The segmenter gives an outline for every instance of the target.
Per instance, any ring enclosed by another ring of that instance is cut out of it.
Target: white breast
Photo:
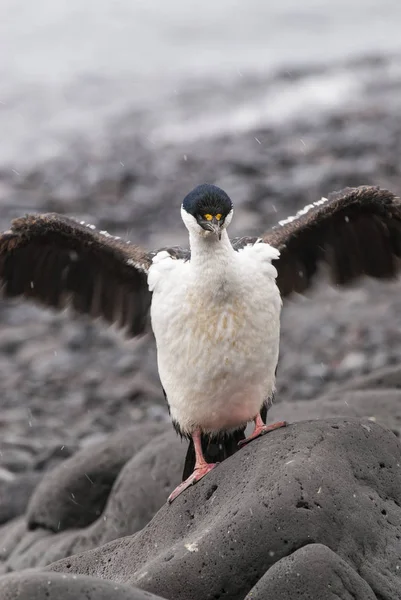
[[[238,252],[231,251],[229,263],[224,263],[223,273],[219,271],[219,265],[210,260],[196,264],[171,259],[165,254],[156,258],[149,272],[149,285],[153,292],[151,312],[152,324],[157,344],[159,374],[169,402],[172,417],[184,432],[191,433],[197,426],[207,433],[234,429],[254,419],[265,401],[274,391],[276,366],[278,357],[281,299],[275,280],[277,273],[270,260],[278,257],[278,251],[265,244],[258,244]]]

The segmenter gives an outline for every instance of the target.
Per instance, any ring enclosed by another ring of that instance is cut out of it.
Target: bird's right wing
[[[268,243],[280,251],[280,258],[273,262],[278,271],[277,283],[283,297],[295,292],[302,293],[312,285],[318,273],[319,263],[325,264],[333,282],[338,285],[349,285],[362,275],[382,279],[395,278],[401,271],[401,201],[390,191],[371,186],[360,186],[356,188],[345,188],[302,209],[294,216],[280,222],[262,237],[262,241]]]
[[[356,188],[345,188],[301,209],[297,214],[280,222],[260,238],[252,237],[235,238],[232,242],[234,249],[238,251],[249,245],[267,243],[280,251],[280,258],[272,261],[278,272],[277,284],[283,297],[287,296],[294,292],[302,293],[311,287],[317,276],[320,263],[325,264],[333,282],[338,285],[348,285],[363,275],[383,279],[395,278],[401,272],[401,201],[390,191],[371,186],[360,186]]]
[[[10,230],[0,234],[0,286],[4,297],[16,297],[21,296],[60,310],[69,307],[80,313],[85,313],[95,318],[100,317],[125,329],[128,335],[133,336],[146,332],[151,296],[147,284],[147,273],[151,263],[151,256],[139,247],[103,232],[96,232],[94,227],[54,213],[38,215],[30,215],[14,220]]]

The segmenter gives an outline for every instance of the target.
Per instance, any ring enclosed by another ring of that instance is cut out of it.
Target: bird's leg
[[[254,439],[271,431],[279,428],[284,427],[287,425],[286,421],[281,421],[268,425],[264,423],[259,413],[254,420],[255,426],[253,433],[248,437],[246,439],[242,440],[238,443],[239,447],[242,447]]]
[[[207,463],[203,455],[201,440],[201,432],[198,428],[192,435],[194,446],[196,459],[195,466],[193,473],[172,492],[168,498],[168,502],[170,503],[187,488],[194,484],[202,478],[219,463]]]

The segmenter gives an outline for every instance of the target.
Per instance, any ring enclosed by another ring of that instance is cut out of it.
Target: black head
[[[193,189],[184,199],[182,205],[184,210],[195,219],[198,224],[203,230],[213,232],[217,234],[220,239],[221,231],[229,222],[225,223],[227,217],[231,212],[233,207],[232,202],[228,195],[220,188],[211,184],[202,184]]]

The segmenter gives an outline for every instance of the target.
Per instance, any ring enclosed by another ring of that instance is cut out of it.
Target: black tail
[[[244,428],[233,432],[232,434],[224,434],[218,438],[211,438],[207,435],[202,435],[201,439],[202,443],[202,448],[205,460],[210,463],[221,462],[235,453],[238,449],[238,442],[245,438]],[[192,438],[190,438],[183,471],[183,481],[187,479],[193,472],[195,467],[195,451]]]

